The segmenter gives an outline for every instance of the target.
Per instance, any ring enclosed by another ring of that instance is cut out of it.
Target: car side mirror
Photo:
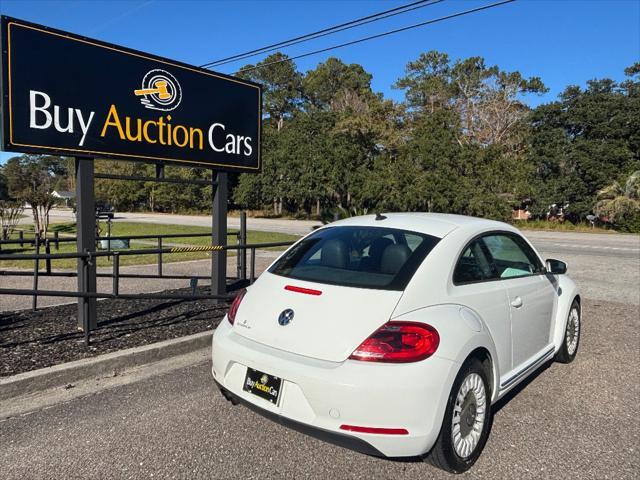
[[[561,275],[566,273],[567,269],[567,264],[562,261],[554,259],[546,259],[546,268],[548,273]]]

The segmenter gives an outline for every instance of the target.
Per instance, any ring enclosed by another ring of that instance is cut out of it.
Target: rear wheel
[[[476,461],[485,445],[489,432],[491,420],[490,391],[487,373],[479,360],[472,358],[463,365],[454,382],[449,398],[439,437],[427,460],[435,466],[452,473],[461,473],[469,469]]]
[[[577,298],[573,300],[568,316],[563,342],[555,358],[559,363],[571,363],[576,357],[579,345],[581,325],[581,307]]]

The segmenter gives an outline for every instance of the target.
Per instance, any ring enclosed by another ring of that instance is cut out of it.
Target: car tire
[[[482,363],[476,358],[470,358],[461,368],[453,384],[448,400],[442,425],[439,436],[434,446],[425,459],[434,466],[451,473],[461,473],[469,469],[476,461],[483,449],[488,437],[492,420],[491,407],[491,390],[487,372]]]
[[[581,305],[577,298],[573,300],[568,316],[564,334],[562,344],[554,359],[558,362],[567,364],[572,362],[575,358],[577,354],[580,340],[581,324]]]

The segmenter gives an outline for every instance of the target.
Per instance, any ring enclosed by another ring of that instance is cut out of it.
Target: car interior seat
[[[407,261],[411,254],[411,250],[407,245],[399,244],[393,244],[386,247],[382,255],[380,266],[380,272],[383,273],[395,275]]]
[[[321,265],[329,267],[345,269],[348,264],[348,248],[346,242],[340,239],[328,239],[322,247],[320,261]]]
[[[388,246],[394,244],[391,239],[384,237],[379,237],[374,240],[369,247],[368,256],[363,258],[361,264],[360,270],[379,272],[380,266],[383,253]]]

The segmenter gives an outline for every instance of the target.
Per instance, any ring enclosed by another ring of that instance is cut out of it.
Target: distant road
[[[525,234],[545,258],[555,258],[565,261],[569,264],[569,274],[578,282],[586,298],[614,301],[636,305],[640,304],[640,235],[543,231],[530,231],[526,230]],[[118,213],[115,220],[157,224],[172,224],[211,227],[211,216],[138,213]],[[300,235],[308,234],[316,224],[321,226],[320,222],[282,219],[250,218],[247,221],[249,230],[269,231]],[[70,210],[53,210],[51,217],[52,221],[71,221],[75,218]],[[239,219],[235,217],[228,217],[229,228],[239,228]],[[27,217],[24,222],[29,222]]]
[[[525,235],[540,251],[550,251],[593,256],[597,255],[612,256],[635,259],[640,258],[640,235],[593,233],[565,232],[533,231],[524,230]]]
[[[124,221],[157,224],[169,224],[193,226],[211,227],[211,216],[201,215],[189,215],[145,213],[116,212],[115,221]],[[304,235],[310,232],[315,225],[321,225],[321,222],[314,221],[260,218],[248,218],[248,229],[262,231],[277,232],[298,235]],[[76,220],[71,210],[52,210],[50,216],[51,222],[63,222]],[[239,228],[240,223],[239,217],[228,217],[228,226],[234,229]],[[33,223],[28,211],[26,217],[22,219],[22,223]]]
[[[613,256],[627,258],[638,258],[640,254],[640,236],[632,235],[567,232],[543,231],[525,231],[525,234],[539,250],[572,254]],[[211,227],[211,217],[203,215],[188,215],[122,212],[116,214],[116,220],[156,224],[170,224]],[[322,222],[306,220],[300,220],[257,218],[248,218],[248,227],[252,230],[278,232],[299,235],[304,235],[310,232],[314,226],[320,226]],[[51,221],[74,221],[74,214],[69,210],[52,210],[51,215]],[[230,228],[239,228],[239,217],[228,217],[228,224]],[[30,223],[30,216],[23,219],[23,223]]]
[[[555,258],[568,262],[568,273],[576,282],[582,290],[583,297],[593,299],[640,305],[640,236],[636,235],[559,232],[525,231],[524,233],[539,251],[544,258]]]
[[[631,259],[640,257],[640,236],[635,235],[542,231],[525,231],[525,235],[542,251],[549,251],[570,254],[608,256],[612,256]],[[168,224],[211,227],[211,217],[203,215],[189,215],[121,212],[116,214],[116,220],[155,224]],[[298,235],[304,235],[310,232],[314,226],[320,226],[322,222],[307,220],[300,220],[257,218],[248,218],[248,226],[250,230],[277,232]],[[74,215],[71,210],[52,210],[51,217],[52,222],[73,221]],[[239,228],[239,217],[228,217],[228,224],[230,228]],[[30,224],[31,218],[29,214],[21,222]]]

